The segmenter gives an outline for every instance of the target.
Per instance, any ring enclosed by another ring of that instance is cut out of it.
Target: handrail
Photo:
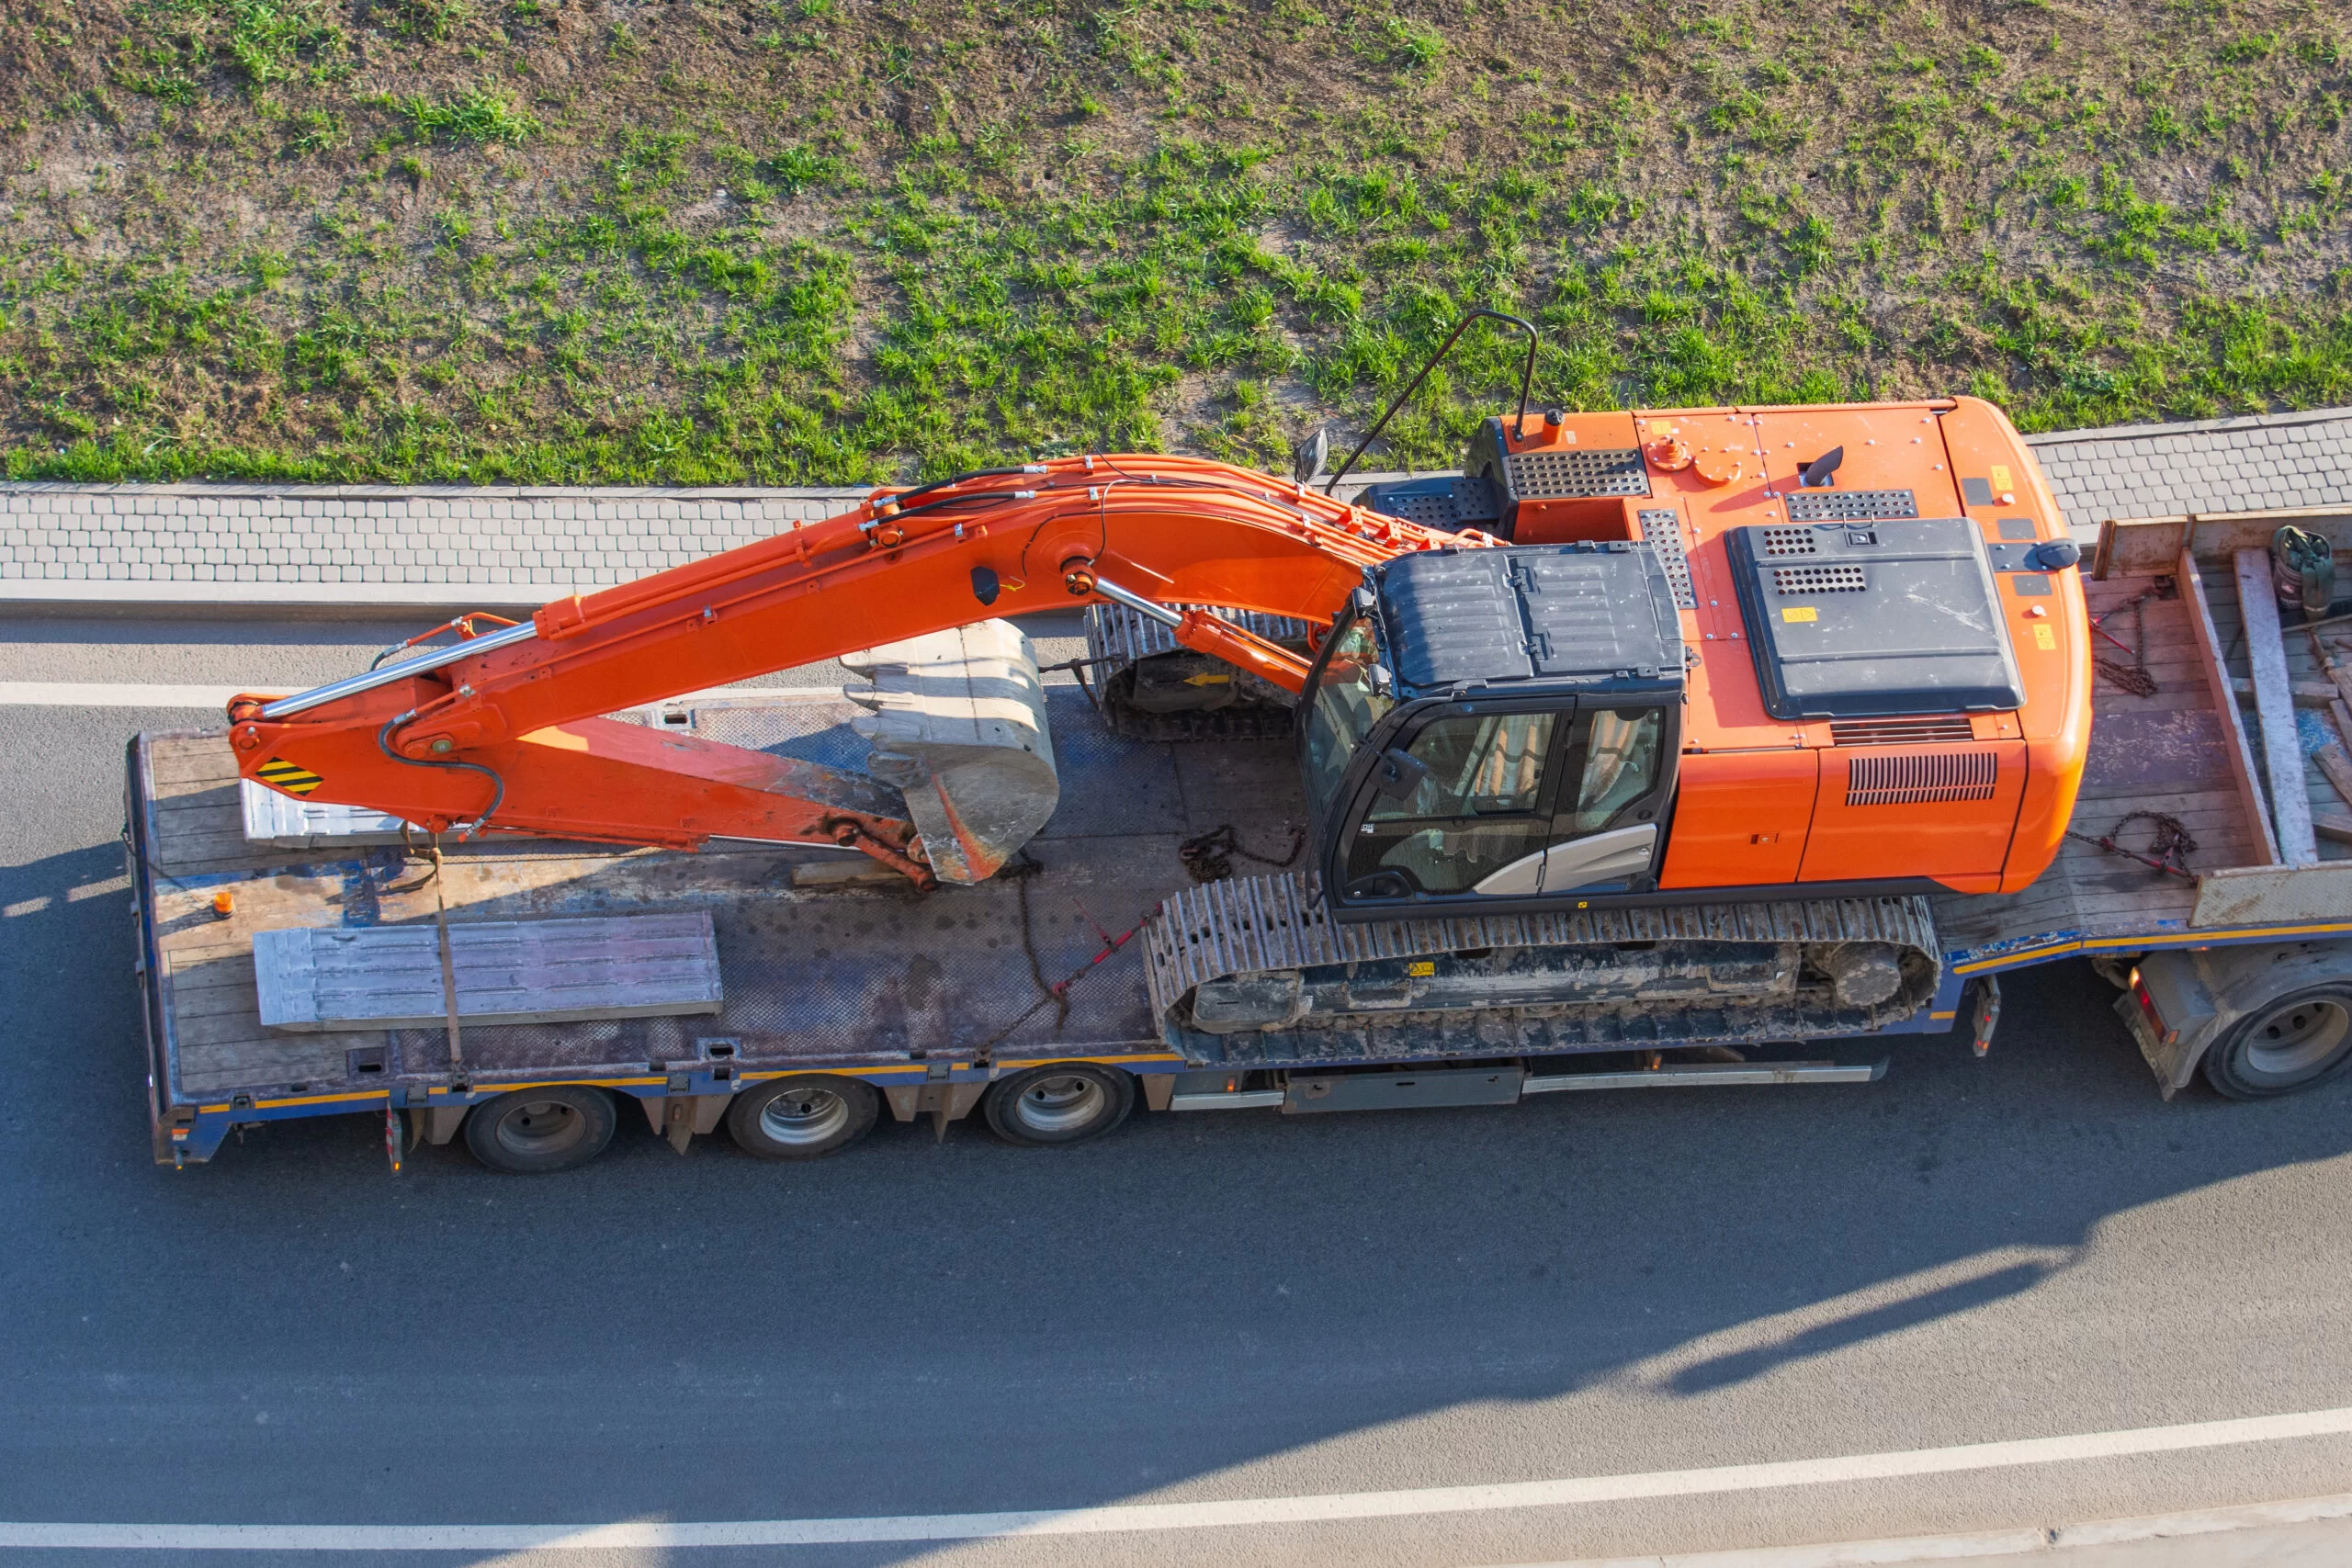
[[[1471,323],[1484,317],[1514,324],[1528,334],[1528,345],[1523,365],[1515,430],[1523,432],[1539,335],[1537,327],[1524,318],[1482,308],[1465,315],[1408,387],[1391,404],[1325,485],[1325,494],[1334,494],[1336,486],[1398,411],[1442,359]]]

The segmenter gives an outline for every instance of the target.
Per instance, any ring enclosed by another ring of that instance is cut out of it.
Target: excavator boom
[[[1306,673],[1299,656],[1210,615],[1163,606],[1204,603],[1327,622],[1370,566],[1407,552],[1495,542],[1476,531],[1446,532],[1363,511],[1304,488],[1220,463],[1161,456],[1085,456],[984,472],[913,489],[877,491],[849,512],[605,592],[555,601],[525,623],[293,697],[242,696],[231,704],[232,739],[245,776],[320,799],[387,812],[435,832],[453,827],[684,849],[718,838],[850,844],[925,883],[933,876],[904,805],[873,779],[596,716],[676,695],[1003,615],[1116,601],[1163,619],[1177,640],[1296,692]]]

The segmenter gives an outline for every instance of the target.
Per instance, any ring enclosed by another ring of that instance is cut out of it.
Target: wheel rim
[[[567,1152],[578,1146],[589,1134],[588,1119],[576,1108],[561,1100],[527,1100],[499,1118],[495,1138],[502,1150],[528,1158],[545,1157]]]
[[[1046,1076],[1025,1088],[1017,1102],[1019,1119],[1026,1129],[1042,1134],[1065,1134],[1082,1127],[1102,1116],[1108,1102],[1108,1093],[1100,1081],[1090,1076],[1073,1073]]]
[[[2325,996],[2294,999],[2277,1008],[2248,1031],[2244,1058],[2250,1070],[2269,1077],[2293,1077],[2312,1071],[2335,1057],[2352,1033],[2352,1010],[2341,1000]]]
[[[760,1111],[759,1125],[762,1134],[778,1145],[799,1147],[820,1144],[838,1134],[852,1118],[847,1098],[832,1090],[814,1087],[791,1089],[776,1095]]]

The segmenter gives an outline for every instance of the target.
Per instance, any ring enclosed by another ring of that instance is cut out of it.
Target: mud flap
[[[900,789],[934,871],[944,882],[977,883],[992,874],[1043,827],[1058,803],[1058,781],[1039,672],[1029,639],[1008,622],[994,620],[842,656],[843,665],[873,684],[844,688],[845,697],[874,711],[853,724],[872,743],[867,768],[877,778]]]
[[[1973,988],[1973,1003],[1970,1014],[1971,1041],[1973,1055],[1980,1059],[1987,1055],[2002,1011],[2002,996],[1997,977],[1990,973],[1977,978]]]

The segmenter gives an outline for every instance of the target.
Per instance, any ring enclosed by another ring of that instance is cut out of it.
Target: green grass
[[[1537,398],[1581,408],[1978,392],[2035,428],[2352,401],[2352,42],[2324,5],[2025,1],[1987,11],[1911,5],[1371,8],[1151,0],[1114,7],[924,0],[884,17],[832,0],[678,1],[615,20],[556,0],[30,0],[0,21],[0,51],[27,63],[0,83],[0,453],[10,478],[181,477],[672,482],[887,479],[1076,449],[1181,447],[1269,466],[1319,424],[1345,446],[1468,308],[1518,310],[1544,326]],[[1374,462],[1438,466],[1512,392],[1516,344],[1480,328],[1389,430]]]

